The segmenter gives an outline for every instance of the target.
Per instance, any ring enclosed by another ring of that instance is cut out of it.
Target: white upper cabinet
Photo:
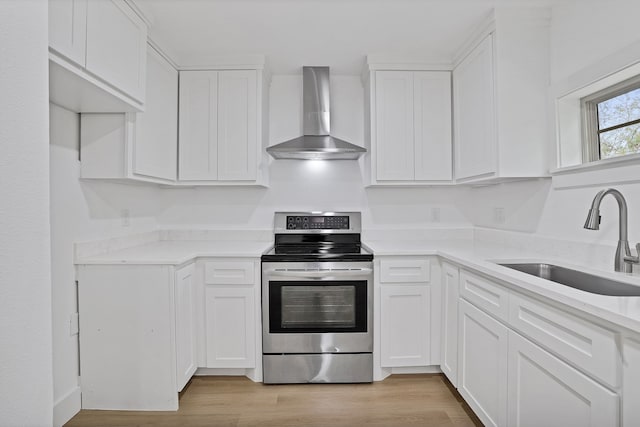
[[[145,81],[146,59],[147,29],[145,22],[123,1],[113,0],[89,1],[87,9],[86,62],[86,69],[107,82],[140,102],[145,102]]]
[[[180,71],[179,146],[179,180],[187,183],[218,184],[261,184],[264,178],[261,172],[261,162],[265,160],[262,151],[262,72],[258,70],[214,70],[210,71]]]
[[[218,71],[192,71],[180,73],[179,118],[179,180],[217,180],[218,154],[218,115],[217,111],[218,103]]]
[[[51,0],[49,3],[49,46],[64,57],[82,66],[85,66],[86,38],[86,26],[87,0]]]
[[[453,75],[454,82],[455,128],[456,163],[455,168],[456,179],[462,179],[496,173],[496,155],[494,95],[493,44],[493,36],[489,35],[455,69]]]
[[[414,164],[416,181],[448,181],[452,179],[452,142],[451,103],[451,72],[414,72]]]
[[[548,172],[546,149],[549,136],[548,124],[549,46],[549,10],[542,8],[497,8],[484,36],[469,43],[470,48],[462,52],[455,64],[453,74],[454,100],[454,116],[455,178],[457,183],[474,182],[498,182],[507,180],[546,176]]]
[[[176,183],[177,168],[178,120],[178,71],[153,48],[148,46],[147,107],[144,113],[81,113],[81,178],[132,180],[166,184]]]
[[[376,180],[414,180],[413,156],[414,152],[414,128],[413,99],[414,95],[413,84],[413,73],[398,71],[381,71],[376,73],[376,94],[375,98],[376,124]]]
[[[133,174],[171,181],[175,181],[177,177],[178,112],[178,71],[153,48],[149,46],[147,54],[147,76],[146,105],[145,112],[136,114],[136,135],[132,161]]]
[[[218,133],[218,180],[255,180],[257,172],[257,143],[258,139],[257,116],[257,87],[256,72],[252,70],[242,71],[224,71],[219,74]]]
[[[380,70],[377,65],[369,63],[370,69],[367,78],[369,87],[367,93],[369,120],[368,130],[370,142],[367,169],[368,181],[370,185],[423,185],[445,183],[450,183],[452,178],[451,109],[451,73],[447,71],[424,71]]]
[[[145,101],[147,24],[124,0],[104,0],[98,1],[76,0],[50,0],[49,5],[50,85],[50,101],[76,112],[134,112],[143,110]]]

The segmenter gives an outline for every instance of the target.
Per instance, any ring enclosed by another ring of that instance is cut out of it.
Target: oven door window
[[[270,333],[333,332],[367,332],[367,281],[321,281],[317,282],[303,281],[270,281],[269,286]]]

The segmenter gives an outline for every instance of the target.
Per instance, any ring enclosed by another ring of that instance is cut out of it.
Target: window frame
[[[620,158],[640,154],[638,153],[632,153],[610,157],[606,159],[601,158],[599,133],[600,134],[598,115],[598,104],[621,95],[635,90],[640,88],[640,75],[637,75],[584,97],[580,100],[582,115],[582,158],[583,164],[603,160]],[[621,123],[619,127],[629,126],[637,123],[637,120]]]

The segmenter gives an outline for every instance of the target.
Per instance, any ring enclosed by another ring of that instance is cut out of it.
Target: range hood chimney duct
[[[276,159],[291,159],[312,160],[316,159],[333,160],[351,160],[356,159],[366,152],[366,149],[331,136],[330,131],[330,90],[329,67],[305,67],[303,69],[303,127],[304,135],[293,139],[267,148],[267,152]]]

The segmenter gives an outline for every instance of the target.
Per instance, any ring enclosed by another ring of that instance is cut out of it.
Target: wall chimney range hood
[[[366,152],[366,149],[334,137],[330,136],[330,90],[329,67],[305,67],[303,69],[303,136],[268,147],[267,152],[276,159],[288,159],[311,160],[319,159],[328,160],[352,160],[357,159]]]

